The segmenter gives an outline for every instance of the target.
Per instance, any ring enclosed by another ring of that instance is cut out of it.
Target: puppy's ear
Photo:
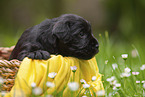
[[[69,40],[70,36],[69,34],[70,34],[72,23],[70,21],[64,22],[66,21],[60,21],[62,22],[57,22],[53,27],[52,31],[53,35],[55,35],[57,38],[62,39],[66,41]]]

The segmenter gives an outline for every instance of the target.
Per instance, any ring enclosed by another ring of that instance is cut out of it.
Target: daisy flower
[[[52,72],[48,74],[48,77],[52,78],[53,80],[57,74],[58,73]]]
[[[70,82],[69,84],[68,82],[68,87],[71,91],[75,91],[79,89],[79,84],[76,82]]]

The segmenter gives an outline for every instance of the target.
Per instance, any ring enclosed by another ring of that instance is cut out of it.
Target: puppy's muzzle
[[[91,46],[92,46],[92,50],[97,50],[95,51],[99,50],[99,44],[97,39],[93,38],[90,42]]]

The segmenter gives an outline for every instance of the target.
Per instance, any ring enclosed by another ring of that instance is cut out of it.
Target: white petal
[[[90,87],[90,85],[88,84],[83,84],[83,87],[86,89]]]
[[[48,74],[48,77],[53,78],[58,74],[54,72],[52,72]]]
[[[115,62],[114,64],[112,64],[113,69],[116,70],[114,69],[118,68],[118,66]]]
[[[104,96],[105,95],[105,91],[103,90],[99,90],[101,91],[97,91],[96,94],[98,96]]]
[[[136,83],[140,83],[140,81],[136,81]]]
[[[96,76],[93,76],[92,79],[92,81],[95,81],[96,80]]]
[[[55,85],[55,84],[51,82],[47,82],[46,85],[46,86],[51,88],[56,86]]]
[[[72,82],[68,83],[68,86],[70,90],[75,91],[79,89],[79,84],[76,82]]]
[[[115,76],[110,77],[112,78],[107,78],[106,81],[111,82],[114,80],[115,80]]]
[[[86,84],[86,81],[83,79],[80,80],[81,84]]]
[[[127,68],[124,69],[125,73],[127,73],[131,71],[131,69],[127,67]]]
[[[143,87],[145,90],[145,84],[144,82]]]
[[[42,89],[39,87],[37,87],[32,90],[35,95],[39,95],[42,94]]]
[[[117,87],[121,87],[121,84],[117,83],[114,85]]]
[[[71,70],[76,70],[78,68],[75,66],[70,66]]]
[[[128,56],[128,54],[122,54],[122,56],[121,54],[122,58],[127,58]]]
[[[32,82],[31,85],[31,87],[36,87],[36,83],[34,82]]]
[[[108,60],[106,60],[105,63],[106,65],[108,62]]]

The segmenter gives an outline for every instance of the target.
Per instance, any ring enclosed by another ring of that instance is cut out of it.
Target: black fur
[[[72,14],[65,14],[61,16],[60,17],[51,19],[47,19],[41,23],[28,29],[23,33],[15,47],[9,59],[15,59],[22,60],[26,57],[28,57],[34,59],[43,59],[45,60],[50,58],[50,54],[55,54],[55,55],[59,54],[65,56],[70,56],[82,59],[86,59],[86,60],[91,58],[99,51],[98,49],[99,45],[97,39],[96,40],[92,34],[91,27],[91,25],[86,20],[79,16]]]

